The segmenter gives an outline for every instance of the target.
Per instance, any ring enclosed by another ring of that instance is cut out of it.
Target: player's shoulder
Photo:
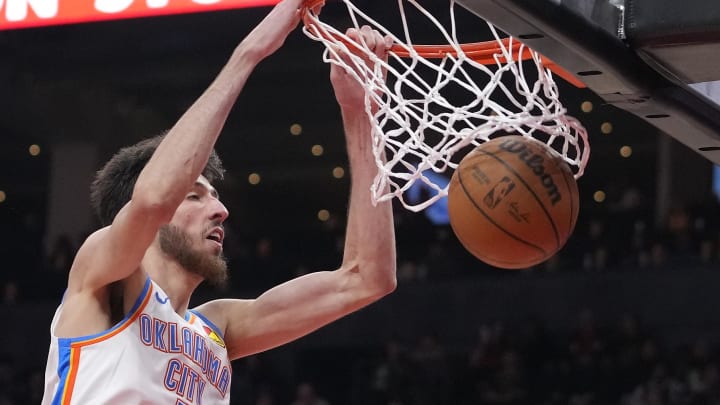
[[[100,242],[110,230],[110,225],[96,230],[93,232],[86,238],[81,247],[88,245],[92,246]]]
[[[98,229],[91,233],[83,242],[77,251],[69,272],[68,287],[69,292],[85,285],[85,275],[94,268],[98,267],[98,262],[102,261],[101,255],[105,254],[106,238],[110,230],[109,226]],[[137,276],[135,273],[133,276]]]
[[[109,226],[95,231],[88,236],[79,247],[70,270],[70,274],[81,272],[87,265],[89,260],[98,253],[98,249],[109,229]]]
[[[106,235],[109,231],[110,227],[108,226],[99,229],[91,233],[83,242],[79,248],[76,255],[76,260],[81,259],[89,254],[93,254],[97,252],[96,250],[102,242]]]
[[[238,299],[232,299],[225,298],[208,301],[191,309],[192,312],[217,326],[220,330],[224,332],[228,325],[229,320],[241,318],[243,309],[248,308],[254,300]]]

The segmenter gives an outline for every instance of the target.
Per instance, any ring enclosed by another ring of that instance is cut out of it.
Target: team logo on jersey
[[[169,298],[170,297],[161,298],[158,292],[156,292],[155,295],[156,300],[160,303],[162,304],[166,304],[168,302]]]
[[[210,328],[206,326],[202,325],[204,330],[211,340],[213,340],[215,343],[224,348],[226,347],[224,342],[222,338],[214,331]]]

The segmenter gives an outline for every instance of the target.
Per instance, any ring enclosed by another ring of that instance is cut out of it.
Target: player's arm
[[[395,242],[391,202],[383,202],[373,207],[369,190],[377,170],[371,145],[371,128],[364,110],[364,90],[341,68],[333,66],[331,76],[343,117],[352,179],[343,263],[338,270],[312,273],[287,282],[269,290],[254,300],[221,300],[208,303],[198,309],[214,321],[219,320],[218,326],[223,330],[230,357],[234,359],[275,347],[303,336],[341,317],[366,306],[393,291],[396,286],[396,271]],[[377,54],[384,55],[390,43],[373,31],[367,30],[362,33],[368,42],[374,41]],[[354,30],[350,36],[362,35]]]
[[[80,250],[71,274],[69,292],[79,289],[93,290],[117,280],[123,279],[134,273],[161,225],[169,222],[177,208],[205,167],[216,140],[234,103],[252,71],[259,62],[279,48],[299,20],[298,8],[302,0],[285,0],[276,6],[271,12],[236,48],[228,62],[210,86],[185,113],[168,133],[138,178],[130,202],[118,213],[111,226],[94,233]]]

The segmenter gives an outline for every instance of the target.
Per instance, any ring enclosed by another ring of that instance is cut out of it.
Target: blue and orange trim
[[[219,337],[224,339],[224,333],[216,325],[200,312],[193,309],[188,311],[191,315],[196,317],[200,319],[218,335]],[[189,322],[192,323],[194,322]]]
[[[59,359],[58,364],[58,374],[60,379],[57,390],[51,405],[70,405],[72,398],[72,394],[75,384],[78,371],[80,364],[80,354],[83,347],[104,341],[115,336],[124,330],[138,318],[146,306],[152,295],[153,286],[150,279],[148,277],[141,293],[131,309],[124,319],[110,329],[97,334],[73,338],[58,338]]]

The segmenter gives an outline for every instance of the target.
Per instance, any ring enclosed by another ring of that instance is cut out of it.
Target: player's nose
[[[221,223],[225,221],[229,215],[229,211],[221,201],[215,198],[212,203],[210,219],[214,221]]]

